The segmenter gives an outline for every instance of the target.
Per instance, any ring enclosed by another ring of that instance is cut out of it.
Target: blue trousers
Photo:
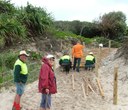
[[[51,106],[51,94],[42,94],[42,96],[40,106],[41,107],[47,109],[45,108],[50,108]]]

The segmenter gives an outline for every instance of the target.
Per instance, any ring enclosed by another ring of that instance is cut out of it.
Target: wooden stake
[[[115,67],[114,70],[114,85],[113,90],[114,88],[113,93],[113,104],[117,105],[118,99],[118,67]]]
[[[98,61],[100,67],[101,64],[101,57],[102,49],[103,48],[99,47],[99,63]]]
[[[94,90],[93,89],[89,83],[88,86],[92,92],[96,94]]]
[[[85,42],[83,42],[83,48],[84,46],[83,51],[84,53],[85,51]]]
[[[72,57],[72,48],[69,49],[69,55],[71,59]]]
[[[83,82],[82,85],[81,84],[84,96],[85,99],[86,97],[85,90]]]
[[[85,81],[84,77],[83,79],[85,82],[86,83],[85,86],[86,95],[88,96],[88,79]]]
[[[100,93],[102,97],[103,99],[104,97],[104,93],[99,80],[100,79],[96,78],[97,83],[100,91]]]
[[[96,77],[99,77],[98,68],[99,70],[99,64],[97,60],[99,59],[96,59],[96,66],[95,64],[96,68],[95,66]]]
[[[89,83],[88,80],[87,80],[83,78],[87,85],[87,89],[89,86],[89,88],[92,92],[96,94],[96,93],[92,87]],[[88,91],[87,90],[87,92],[88,92]]]
[[[98,56],[97,54],[96,61],[96,65],[94,66],[96,66],[95,70],[96,72],[96,76],[99,77],[99,75],[98,71],[101,61],[101,47],[99,47]]]
[[[111,40],[109,40],[109,53],[111,50]]]

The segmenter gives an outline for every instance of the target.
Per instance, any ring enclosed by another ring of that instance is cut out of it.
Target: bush
[[[102,43],[104,47],[108,47],[109,43],[109,39],[102,37],[95,37],[95,39],[98,44]]]
[[[102,43],[104,47],[108,47],[109,45],[109,40],[111,39],[109,39],[102,37],[96,37],[94,38],[98,44]],[[118,42],[114,40],[111,40],[111,46],[113,48],[117,48],[121,46],[121,43]]]
[[[9,69],[13,69],[13,67],[18,55],[14,53],[12,53],[10,52],[5,60],[5,66]]]
[[[66,39],[70,37],[76,38],[76,35],[70,32],[61,31],[57,31],[53,29],[52,31],[51,29],[51,33],[55,34],[53,35],[57,37],[55,38]]]
[[[122,47],[121,46],[122,44],[116,41],[112,40],[111,43],[111,47],[116,48]]]
[[[83,42],[85,42],[85,45],[91,44],[93,41],[92,39],[83,37],[81,36],[77,36],[76,38]]]
[[[42,58],[40,57],[42,57],[40,53],[34,52],[33,51],[29,52],[30,54],[30,58],[33,60],[38,60]]]
[[[9,69],[13,69],[14,63],[16,60],[18,55],[17,54],[10,51],[11,52],[7,52],[5,53],[0,55],[0,67],[2,67],[1,70],[2,72],[4,69],[4,68],[8,70]]]
[[[5,42],[4,38],[0,36],[0,47],[1,49],[4,48],[5,44]]]

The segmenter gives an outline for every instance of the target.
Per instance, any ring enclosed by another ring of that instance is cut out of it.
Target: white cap
[[[22,50],[21,52],[20,50],[19,56],[21,55],[25,55],[28,56],[30,55],[25,52],[27,51]]]
[[[51,58],[54,58],[54,56],[50,54],[45,57],[49,59]]]
[[[103,47],[103,46],[102,42],[100,45],[99,43],[99,47]]]
[[[89,52],[89,54],[93,55],[93,52]]]

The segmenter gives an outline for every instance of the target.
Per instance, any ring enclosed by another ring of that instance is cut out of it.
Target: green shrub
[[[13,67],[18,55],[14,53],[12,53],[10,52],[5,60],[5,66],[9,69],[13,69]]]
[[[62,39],[73,38],[75,40],[79,40],[83,42],[85,42],[85,44],[89,44],[93,42],[93,39],[82,37],[84,36],[79,36],[75,34],[74,34],[71,32],[57,31],[52,31],[53,34],[58,38]]]
[[[116,48],[122,47],[121,46],[122,44],[116,41],[112,40],[111,43],[111,47]]]
[[[61,39],[65,39],[69,37],[77,38],[76,37],[76,35],[70,32],[59,31],[55,31],[53,28],[54,31],[51,31],[56,37]]]
[[[0,35],[0,48],[4,48],[5,44],[5,40],[4,37],[1,37]]]
[[[3,81],[3,79],[1,75],[0,77],[0,83],[4,82]]]
[[[85,42],[85,45],[87,45],[93,42],[93,39],[89,38],[87,38],[80,36],[76,36],[76,38],[83,42]]]
[[[102,43],[104,47],[108,47],[109,43],[109,39],[102,37],[95,37],[95,39],[98,44]]]
[[[109,39],[102,37],[96,37],[94,38],[98,44],[102,43],[104,47],[108,47],[109,45],[109,43],[110,39]],[[117,48],[121,46],[121,43],[114,40],[111,40],[111,46],[113,48]]]
[[[2,67],[1,71],[3,71],[5,69],[13,69],[14,62],[16,61],[18,55],[17,54],[10,51],[11,52],[7,52],[5,53],[0,55],[0,67]]]
[[[2,68],[4,61],[3,62],[4,58],[3,60],[3,56],[4,55],[0,54],[0,70],[2,70]]]
[[[28,53],[30,53],[30,59],[34,60],[38,60],[41,59],[42,56],[40,55],[42,54],[32,51]]]

